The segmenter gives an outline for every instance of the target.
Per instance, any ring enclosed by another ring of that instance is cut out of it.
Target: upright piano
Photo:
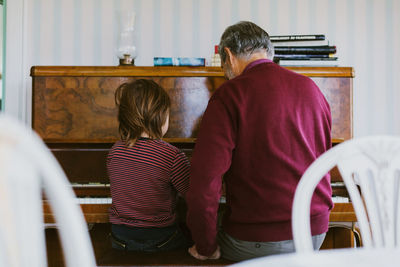
[[[108,209],[111,203],[108,178],[105,164],[108,151],[118,138],[118,130],[117,111],[114,99],[114,92],[120,84],[138,79],[151,79],[160,84],[168,93],[171,99],[170,127],[164,139],[182,150],[190,157],[195,143],[200,121],[211,95],[225,80],[222,70],[217,67],[146,67],[124,66],[35,66],[31,68],[32,82],[32,127],[41,137],[53,153],[64,170],[77,196],[87,222],[92,223],[108,223]],[[351,67],[287,67],[295,72],[308,76],[318,85],[330,104],[333,122],[332,133],[332,143],[336,144],[353,137],[352,96],[352,87],[354,72]],[[337,203],[330,217],[331,221],[356,222],[351,203]],[[332,177],[334,197],[347,197],[338,171],[332,170]],[[49,223],[54,222],[49,206],[44,202],[45,221]]]

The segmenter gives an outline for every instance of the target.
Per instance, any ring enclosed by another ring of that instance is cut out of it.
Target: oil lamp
[[[119,60],[120,65],[134,65],[134,61],[137,55],[136,48],[134,44],[134,32],[135,16],[135,12],[123,12],[120,17],[120,26],[119,41],[117,53]]]

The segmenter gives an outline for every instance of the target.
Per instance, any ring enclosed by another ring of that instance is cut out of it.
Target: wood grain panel
[[[114,92],[120,84],[141,78],[152,79],[166,89],[172,100],[170,128],[165,138],[196,138],[201,118],[211,95],[225,80],[221,72],[213,68],[178,68],[134,67],[130,68],[129,76],[117,76],[129,73],[126,68],[116,67],[36,67],[32,67],[33,83],[33,127],[46,142],[78,142],[82,143],[95,142],[114,142],[118,137],[117,129],[118,125],[116,117],[117,113],[114,101]],[[333,120],[332,135],[334,139],[345,140],[352,137],[352,68],[292,68],[298,72],[310,76],[321,89],[330,104]],[[327,75],[323,77],[315,77],[318,75]],[[108,76],[98,76],[103,74]]]
[[[125,78],[119,77],[36,77],[35,82],[33,100],[33,127],[46,142],[52,142],[66,140],[70,142],[87,142],[87,140],[117,140],[118,134],[117,111],[114,100],[114,92],[120,84],[142,78],[150,77]],[[178,138],[192,138],[196,136],[200,121],[212,93],[224,82],[224,78],[218,77],[192,77],[188,78],[176,77],[151,77],[154,81],[158,83],[167,91],[171,98],[170,128],[165,137]]]
[[[353,135],[352,128],[353,123],[352,108],[352,80],[345,78],[334,78],[312,77],[313,81],[318,85],[330,105],[332,117],[332,137],[335,138],[346,140],[350,139]]]

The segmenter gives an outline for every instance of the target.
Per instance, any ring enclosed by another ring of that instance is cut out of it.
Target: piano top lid
[[[129,66],[33,66],[31,69],[31,77],[52,76],[57,76],[86,77],[90,76],[95,77],[101,77],[105,76],[114,77],[144,77],[148,76],[157,77],[225,77],[221,67],[173,67]],[[306,67],[284,67],[286,68],[309,77],[347,77],[352,78],[355,76],[353,67],[316,67],[308,66]]]

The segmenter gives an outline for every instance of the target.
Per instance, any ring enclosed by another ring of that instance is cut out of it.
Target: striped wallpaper
[[[117,65],[116,51],[118,44],[119,18],[122,13],[132,11],[136,12],[135,37],[138,54],[135,65],[152,65],[153,56],[211,57],[213,46],[219,42],[219,38],[225,27],[241,20],[250,20],[261,26],[272,35],[283,34],[301,34],[324,33],[333,45],[337,45],[339,65],[354,67],[356,75],[354,82],[354,124],[355,136],[374,134],[400,134],[400,54],[400,1],[396,0],[24,0],[26,9],[27,41],[26,62],[28,70],[31,65]]]

